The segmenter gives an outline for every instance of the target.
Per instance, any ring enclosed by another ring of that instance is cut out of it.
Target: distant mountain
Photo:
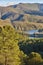
[[[14,26],[14,23],[19,22],[17,23],[21,22],[23,23],[24,22],[30,22],[28,23],[34,22],[42,24],[43,22],[43,4],[36,3],[30,4],[32,3],[19,3],[19,4],[7,6],[8,7],[1,7],[0,5],[0,19],[4,20],[9,19],[10,19],[11,22]],[[24,26],[25,28],[25,25]],[[28,27],[29,27],[29,26],[28,25]]]
[[[32,15],[37,15],[35,16],[39,15],[37,16],[43,16],[43,4],[33,3],[35,4],[24,3],[20,3],[18,4],[5,7],[0,7],[0,18],[2,19],[11,18],[11,17],[16,19],[14,20],[18,19],[19,16],[22,18],[23,17],[19,15],[24,15],[26,14],[29,15],[29,14]],[[17,19],[16,17],[17,15]],[[15,17],[15,15],[16,15],[16,16]]]

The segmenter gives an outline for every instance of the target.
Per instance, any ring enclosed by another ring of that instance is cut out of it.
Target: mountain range
[[[35,29],[39,29],[43,28],[43,4],[37,3],[18,3],[20,4],[12,5],[5,7],[0,6],[0,19],[5,20],[8,20],[6,19],[10,20],[10,22],[16,29],[23,30]],[[6,22],[7,22],[8,21],[6,21]]]

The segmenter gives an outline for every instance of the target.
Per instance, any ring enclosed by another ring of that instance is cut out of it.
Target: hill
[[[36,28],[35,29],[37,28],[37,24],[41,24],[39,25],[42,29],[43,28],[42,23],[43,25],[43,4],[36,3],[30,4],[32,3],[19,3],[19,4],[7,6],[8,7],[1,7],[0,5],[0,19],[4,20],[9,19],[14,26],[15,28],[15,24],[14,23],[18,22],[18,24],[17,24],[20,28],[23,23],[24,25],[23,27],[23,29],[28,21],[33,27],[32,28],[33,30],[35,25]],[[26,29],[23,30],[27,30],[27,27],[28,27],[28,31],[30,27],[31,30],[31,28],[29,24],[28,25],[28,26],[26,26]],[[34,25],[34,27],[31,23],[31,22],[36,23]],[[20,22],[22,23],[21,25]],[[19,23],[20,25],[18,25]],[[26,23],[24,23],[24,22],[25,22]],[[17,27],[18,26],[16,26],[16,27]],[[39,27],[38,26],[38,28],[39,28]],[[19,29],[19,28],[18,27],[18,29]],[[22,30],[22,29],[21,28],[21,30]]]
[[[0,19],[0,26],[2,27],[8,25],[10,25],[12,27],[11,21],[9,19],[3,20]]]

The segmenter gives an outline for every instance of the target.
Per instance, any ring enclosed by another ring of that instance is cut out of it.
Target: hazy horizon
[[[39,1],[41,0],[15,0],[17,1],[13,0],[0,0],[0,6],[7,6],[16,4],[21,3],[43,3],[43,0]]]

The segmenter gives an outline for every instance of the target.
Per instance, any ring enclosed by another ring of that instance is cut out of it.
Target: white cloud
[[[9,6],[10,5],[14,5],[16,3],[14,2],[10,2],[6,4]]]
[[[8,3],[3,4],[5,3],[1,3],[0,6],[4,6],[5,7],[11,5],[15,5],[17,3],[13,2],[6,2]]]

